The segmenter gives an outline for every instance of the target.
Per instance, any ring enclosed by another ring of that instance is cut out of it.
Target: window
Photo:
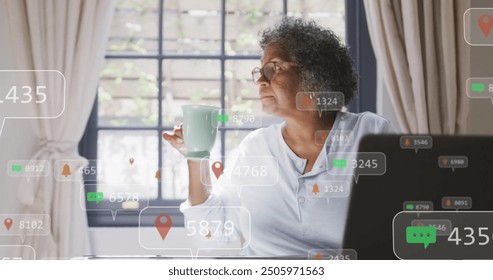
[[[177,206],[186,198],[188,175],[186,163],[182,156],[164,141],[161,135],[181,122],[181,105],[194,103],[217,106],[223,109],[261,115],[261,108],[257,96],[257,89],[251,80],[250,70],[259,65],[260,58],[257,35],[259,31],[272,25],[284,15],[306,17],[332,29],[342,38],[346,39],[346,1],[301,0],[259,1],[221,0],[210,1],[192,0],[118,0],[111,29],[106,59],[98,90],[98,95],[80,149],[82,155],[89,159],[97,174],[85,177],[86,191],[96,191],[105,193],[105,200],[88,208],[89,226],[134,226],[138,224],[139,211],[131,211],[139,206],[124,200],[115,208],[115,203],[109,203],[107,194],[122,190],[126,193],[149,196],[149,206]],[[212,154],[224,157],[233,153],[240,142],[251,130],[278,122],[276,118],[262,114],[262,122],[252,126],[236,128],[224,124],[220,125]],[[178,224],[184,219],[177,210],[173,221]],[[115,215],[115,209],[125,209]],[[144,220],[144,224],[152,224],[151,220]],[[113,217],[108,210],[113,210]]]

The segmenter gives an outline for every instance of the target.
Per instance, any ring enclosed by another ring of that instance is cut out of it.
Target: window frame
[[[357,113],[368,111],[376,113],[376,89],[377,85],[376,66],[376,60],[369,34],[365,10],[363,1],[359,0],[346,0],[346,5],[345,9],[346,15],[346,41],[350,54],[354,61],[354,65],[355,69],[358,74],[358,93],[356,97],[349,106],[349,111]],[[348,18],[355,19],[349,22]]]
[[[358,0],[346,0],[345,6],[346,20],[346,41],[355,64],[355,70],[359,73],[358,84],[358,95],[348,109],[353,112],[371,111],[375,112],[376,104],[376,74],[375,59],[369,36],[362,2]],[[152,59],[158,61],[158,71],[157,83],[161,86],[163,79],[163,63],[169,59],[208,59],[219,60],[221,72],[220,81],[220,96],[221,108],[225,108],[225,93],[226,79],[224,73],[227,60],[260,60],[260,55],[225,55],[225,46],[226,0],[221,0],[221,47],[219,55],[171,55],[163,53],[163,0],[159,0],[158,43],[158,52],[154,54],[107,54],[104,59]],[[159,118],[157,126],[122,127],[98,126],[98,97],[95,98],[94,105],[83,136],[79,144],[79,154],[88,159],[97,159],[98,130],[155,130],[159,139],[158,146],[159,159],[158,166],[162,169],[163,159],[162,154],[163,140],[161,136],[164,131],[172,130],[174,128],[162,125],[162,108],[161,104],[163,95],[162,87],[158,86]],[[91,227],[137,227],[139,223],[139,217],[140,211],[132,210],[118,210],[117,214],[102,210],[107,208],[104,201],[98,204],[102,211],[86,211],[89,225]],[[226,152],[226,132],[235,130],[252,131],[257,128],[228,128],[222,122],[217,129],[220,134],[221,147],[220,151],[223,158]],[[164,199],[161,198],[161,181],[158,181],[158,198],[149,202],[149,206],[178,206],[184,201]],[[184,226],[184,217],[177,207],[167,211],[176,226]],[[141,225],[150,226],[154,224],[153,217],[160,213],[148,211],[149,215],[142,217]],[[85,175],[84,180],[85,185],[98,183],[94,179]],[[283,16],[288,14],[288,0],[283,0]],[[356,21],[348,21],[347,18],[356,18]],[[86,187],[86,191],[97,191],[89,189]]]

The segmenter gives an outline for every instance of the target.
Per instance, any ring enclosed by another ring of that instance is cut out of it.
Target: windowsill
[[[139,230],[151,232],[157,234],[156,230],[154,226],[150,227],[146,227],[140,229],[135,227],[122,227],[118,228],[110,227],[95,227],[89,228],[89,235],[91,247],[90,254],[101,256],[143,256],[141,257],[160,255],[165,256],[190,257],[190,249],[145,249],[139,242]],[[176,226],[170,231],[166,238],[167,244],[172,244],[176,248],[190,248],[196,256],[197,250],[190,238],[187,238],[187,230],[183,227]],[[199,255],[209,256],[214,255],[218,256],[225,255],[238,255],[241,250],[233,248],[239,248],[239,243],[229,244],[230,248],[225,248],[208,251],[203,250]],[[146,245],[156,248],[162,248],[163,244],[159,238]]]
[[[114,219],[111,211],[109,210],[94,211],[92,210],[87,211],[87,215],[89,223],[89,227],[93,228],[104,227],[132,227],[136,228],[140,226],[147,227],[155,227],[155,219],[157,215],[162,214],[163,210],[159,208],[152,209],[147,210],[145,215],[141,216],[140,214],[141,210],[120,210],[113,212],[115,215]],[[184,227],[184,219],[183,215],[179,210],[179,205],[172,208],[166,208],[166,214],[170,215],[174,226],[180,227]]]

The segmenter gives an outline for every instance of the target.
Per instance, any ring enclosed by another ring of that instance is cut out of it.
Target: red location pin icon
[[[311,100],[309,96],[305,95],[303,99],[303,101],[304,109],[308,109],[310,107],[311,101]]]
[[[212,164],[212,170],[218,180],[223,171],[224,167],[224,166],[221,162],[217,161]]]
[[[132,166],[134,162],[134,158],[130,158],[129,161]]]
[[[162,214],[156,217],[155,224],[156,228],[158,231],[160,235],[163,240],[165,239],[172,225],[172,220],[170,216],[166,214]]]
[[[479,17],[478,24],[484,35],[484,37],[488,37],[490,32],[493,27],[493,18],[489,15],[483,15]]]
[[[12,219],[8,218],[4,220],[4,224],[7,230],[9,231],[11,227],[13,222]]]

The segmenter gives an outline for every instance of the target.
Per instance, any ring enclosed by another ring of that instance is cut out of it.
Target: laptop
[[[389,260],[401,258],[395,254],[393,235],[393,219],[399,212],[420,210],[429,211],[493,211],[493,137],[473,136],[422,136],[388,135],[369,135],[362,139],[359,146],[359,153],[368,153],[377,152],[385,154],[386,168],[384,175],[360,175],[357,182],[353,181],[353,185],[344,239],[343,248],[356,250],[358,259],[377,260]],[[457,198],[463,202],[456,209],[451,201]]]

